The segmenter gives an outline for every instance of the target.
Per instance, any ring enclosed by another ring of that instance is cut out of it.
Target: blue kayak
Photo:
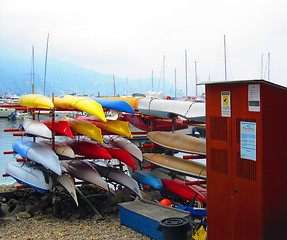
[[[108,99],[104,98],[93,98],[97,103],[101,104],[103,108],[105,108],[115,110],[122,112],[130,113],[134,114],[135,113],[133,108],[130,105],[130,104],[125,101],[121,100]]]
[[[19,154],[23,157],[43,165],[45,167],[56,173],[57,175],[61,175],[61,170],[58,157],[56,154],[50,147],[42,145],[38,143],[31,141],[18,139],[18,140],[13,143],[13,151]]]
[[[145,185],[151,186],[156,189],[160,189],[164,186],[163,185],[160,178],[154,173],[148,170],[135,170],[130,173],[133,178],[140,183],[144,185]]]

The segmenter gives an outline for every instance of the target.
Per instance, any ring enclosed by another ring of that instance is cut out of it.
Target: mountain
[[[87,94],[105,96],[114,96],[113,76],[96,72],[79,66],[77,65],[55,59],[48,59],[45,92],[45,94],[51,96],[52,92],[57,96],[72,93]],[[14,53],[12,57],[3,56],[0,50],[0,94],[14,93],[17,94],[26,94],[31,93],[31,83],[32,79],[31,68],[31,57]],[[35,93],[43,94],[44,84],[44,59],[35,60],[34,69]],[[131,94],[135,92],[142,92],[151,90],[151,79],[128,79],[128,94]],[[126,95],[126,79],[119,78],[115,77],[116,95]],[[171,89],[174,93],[174,86],[166,81],[165,84],[165,89]],[[158,86],[159,79],[154,79],[154,86]]]

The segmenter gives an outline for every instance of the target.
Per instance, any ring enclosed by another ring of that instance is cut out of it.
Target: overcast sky
[[[45,53],[47,35],[50,34],[49,49],[49,57],[67,61],[102,73],[113,74],[119,77],[132,79],[137,78],[145,79],[150,78],[152,70],[154,77],[160,77],[163,66],[163,56],[165,56],[165,79],[174,83],[175,69],[178,86],[185,87],[185,50],[187,51],[189,88],[191,88],[195,78],[195,60],[197,63],[198,81],[219,81],[224,80],[224,51],[223,36],[226,36],[228,80],[249,79],[261,78],[261,59],[263,53],[263,78],[267,79],[267,56],[270,51],[270,81],[287,86],[287,27],[286,0],[217,0],[179,0],[175,1],[163,0],[146,0],[142,1],[134,0],[83,0],[79,1],[69,0],[0,0],[0,41],[31,56],[31,47],[35,45],[35,57],[43,57]]]

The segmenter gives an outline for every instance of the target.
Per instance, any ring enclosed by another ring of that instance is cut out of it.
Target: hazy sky
[[[133,0],[83,0],[79,1],[69,0],[0,0],[0,42],[4,43],[31,56],[31,47],[35,45],[35,57],[43,57],[45,53],[47,34],[50,33],[49,52],[49,58],[55,58],[77,64],[96,71],[130,79],[137,78],[145,79],[150,78],[152,69],[155,77],[161,77],[163,65],[163,56],[165,56],[165,76],[167,81],[174,82],[175,68],[177,73],[177,84],[185,88],[185,50],[187,51],[188,67],[189,93],[195,78],[195,60],[197,63],[198,81],[219,81],[224,80],[224,51],[223,36],[226,35],[228,80],[261,78],[261,58],[263,53],[263,78],[267,79],[267,56],[270,51],[270,81],[287,86],[287,27],[286,0],[217,0],[179,0],[175,1],[163,0],[147,0],[143,1]]]

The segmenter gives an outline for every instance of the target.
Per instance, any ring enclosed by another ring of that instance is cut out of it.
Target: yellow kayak
[[[138,103],[140,99],[144,99],[142,98],[126,97],[101,97],[104,98],[118,100],[122,100],[128,103],[134,110],[138,110]]]
[[[43,95],[37,94],[28,94],[20,97],[18,101],[19,105],[31,108],[36,108],[49,109],[53,109],[54,107],[54,105],[52,101],[49,97]]]
[[[92,117],[78,116],[76,116],[76,119],[87,121],[95,125],[104,131],[117,134],[132,139],[133,137],[130,130],[129,123],[125,121],[115,120],[108,120],[105,123],[98,120]]]
[[[64,121],[68,121],[71,129],[74,132],[90,137],[90,138],[99,142],[102,144],[103,142],[102,136],[101,129],[89,122],[77,119],[70,118],[66,117],[63,118]]]
[[[66,109],[64,108],[69,108],[69,103],[66,99],[59,97],[54,97],[54,104],[55,108],[62,108]]]
[[[95,116],[105,122],[106,122],[106,120],[104,112],[102,106],[94,100],[89,98],[83,97],[78,97],[70,95],[65,95],[63,98],[67,100],[69,102],[69,106],[80,110],[86,112],[91,115]]]

